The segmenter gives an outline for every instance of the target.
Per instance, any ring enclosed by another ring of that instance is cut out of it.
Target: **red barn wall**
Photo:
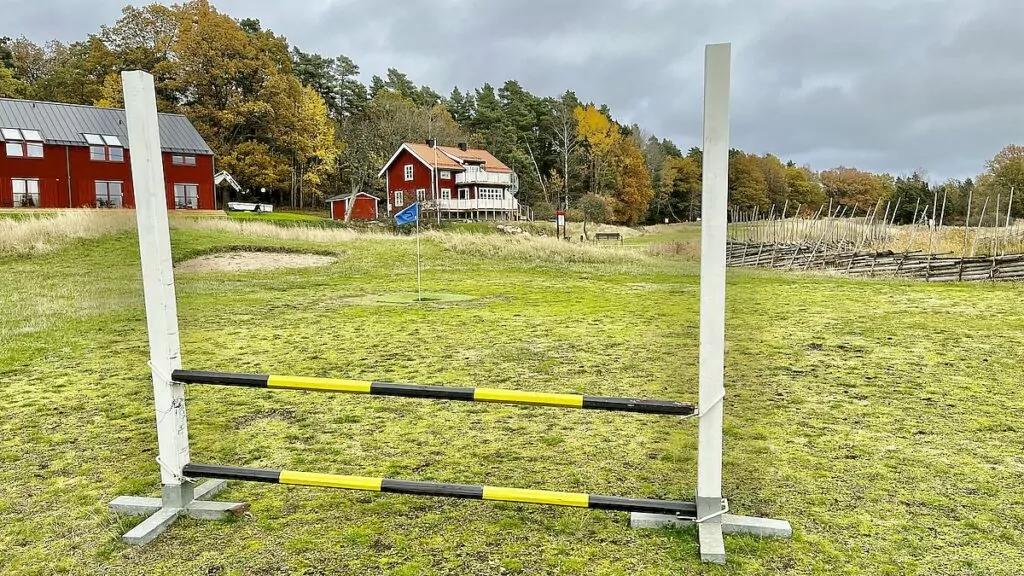
[[[13,207],[13,193],[12,178],[38,178],[40,182],[40,208],[71,208],[95,206],[95,181],[117,181],[123,183],[123,200],[125,207],[134,207],[134,191],[131,178],[130,151],[125,149],[125,162],[100,162],[91,160],[88,146],[73,146],[45,145],[43,159],[9,158],[0,150],[0,207]],[[196,155],[196,166],[175,166],[172,161],[173,154],[164,152],[163,158],[168,208],[174,209],[173,186],[177,183],[198,185],[199,208],[205,210],[215,210],[215,193],[213,181],[213,156]],[[68,184],[69,168],[71,177],[70,191]]]
[[[353,210],[352,219],[357,220],[373,220],[377,218],[377,199],[361,195],[356,197],[354,209]],[[330,203],[331,209],[331,219],[340,221],[344,220],[346,216],[346,201],[335,201]]]
[[[376,209],[377,201],[373,198],[366,196],[357,196],[354,205],[352,217],[354,219],[365,220],[372,220],[377,218]]]
[[[416,189],[425,189],[425,199],[432,200],[432,174],[431,169],[406,150],[402,151],[387,171],[389,191],[387,201],[391,212],[398,211],[416,202]],[[410,182],[404,179],[404,167],[408,164],[413,164],[413,178]],[[404,201],[401,207],[395,206],[394,193],[399,190],[404,192]]]
[[[44,145],[44,158],[8,158],[0,147],[0,207],[13,207],[13,186],[11,180],[15,178],[39,178],[40,204],[45,207],[67,206],[68,196],[66,157],[64,147]]]

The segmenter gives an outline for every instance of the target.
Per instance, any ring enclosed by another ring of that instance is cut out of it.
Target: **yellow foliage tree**
[[[577,121],[577,138],[584,146],[587,155],[590,174],[590,192],[597,194],[605,192],[608,185],[614,184],[614,179],[609,179],[608,168],[613,163],[616,146],[622,138],[617,124],[612,121],[599,109],[592,105],[577,106],[574,111],[574,115]]]
[[[614,207],[616,221],[631,225],[637,223],[647,212],[649,203],[654,195],[650,179],[650,175],[643,152],[637,144],[636,140],[631,138],[619,138],[614,150],[616,161],[617,184],[614,196],[615,200]]]

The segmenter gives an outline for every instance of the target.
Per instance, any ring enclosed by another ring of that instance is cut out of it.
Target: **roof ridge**
[[[126,109],[122,108],[105,107],[94,105],[73,103],[46,101],[41,100],[0,97],[0,101],[17,102],[23,103],[42,104],[52,106],[62,106],[114,111],[122,112],[126,113]],[[167,116],[178,116],[187,118],[186,114],[175,112],[158,112],[158,115]]]

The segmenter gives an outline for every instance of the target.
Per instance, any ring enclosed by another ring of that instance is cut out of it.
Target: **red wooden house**
[[[376,197],[366,193],[339,195],[326,200],[330,208],[330,212],[332,220],[345,220],[349,209],[352,213],[350,220],[376,220],[379,216],[379,204],[380,200]]]
[[[435,212],[440,218],[451,219],[475,218],[483,219],[517,220],[522,218],[521,207],[515,196],[518,191],[518,177],[512,170],[486,150],[470,148],[463,143],[456,147],[436,146],[428,144],[404,143],[379,172],[379,177],[385,177],[388,196],[387,208],[389,216],[418,201],[424,211]]]
[[[24,100],[0,99],[0,207],[76,208],[81,207],[130,207],[134,206],[130,162],[130,147],[124,110]],[[183,115],[159,114],[159,121],[168,207],[174,209],[215,209],[213,152],[189,121]]]

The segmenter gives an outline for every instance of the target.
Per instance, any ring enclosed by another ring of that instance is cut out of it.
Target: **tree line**
[[[570,209],[593,220],[623,223],[694,221],[700,216],[702,151],[695,147],[685,151],[639,126],[616,121],[609,107],[582,100],[570,89],[557,96],[535,96],[515,81],[441,94],[393,68],[363,84],[358,65],[345,55],[325,56],[300,49],[252,18],[237,19],[217,10],[206,0],[192,0],[176,5],[125,6],[119,20],[82,40],[67,44],[54,40],[41,45],[26,38],[0,38],[0,96],[113,107],[123,106],[119,71],[138,68],[154,74],[159,110],[187,115],[215,152],[217,165],[258,196],[299,207],[316,206],[338,192],[364,191],[384,196],[377,172],[402,142],[435,139],[446,146],[464,142],[488,149],[520,175],[520,201],[531,207],[538,218],[552,218],[556,209]],[[986,172],[977,178],[933,184],[920,172],[896,177],[843,167],[818,172],[772,155],[730,150],[730,205],[733,211],[764,214],[815,214],[826,204],[856,215],[898,200],[897,221],[911,221],[915,210],[945,197],[947,222],[966,217],[968,203],[992,202],[1008,202],[1011,188],[1018,192],[1013,215],[1024,215],[1024,148],[1010,145],[988,163]]]

